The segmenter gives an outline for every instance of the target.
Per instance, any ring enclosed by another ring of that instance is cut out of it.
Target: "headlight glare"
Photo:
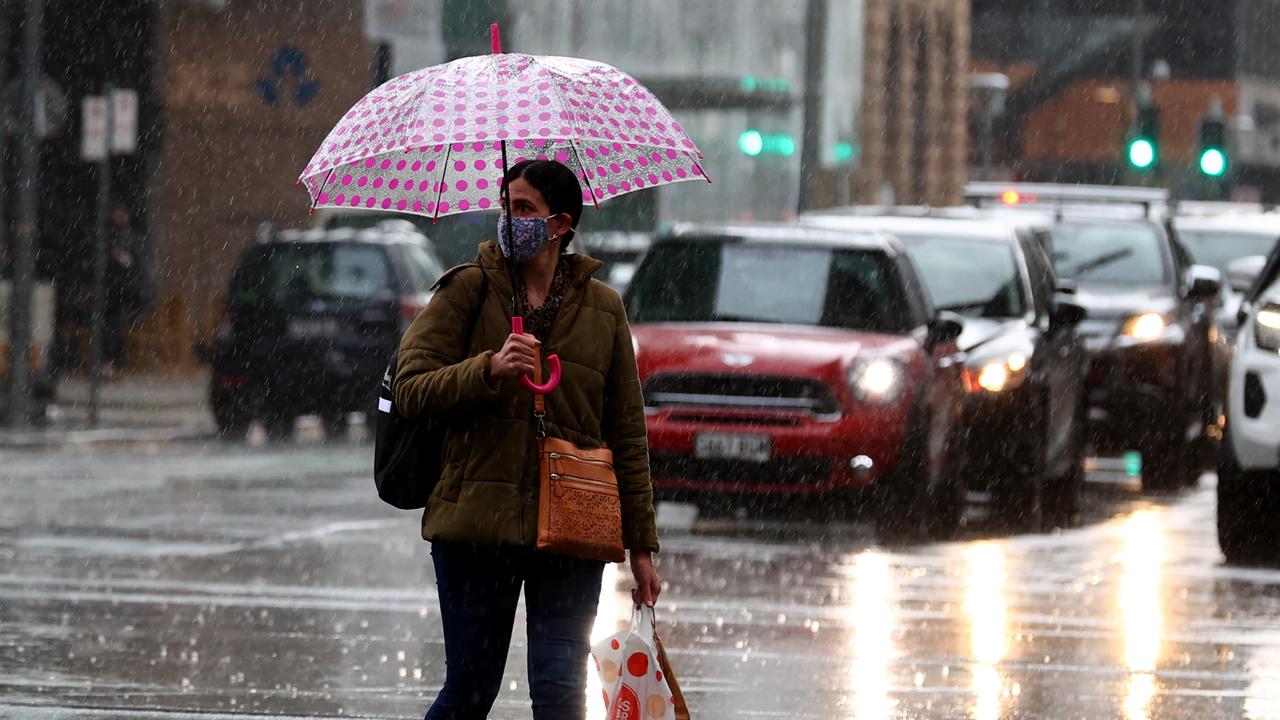
[[[1259,310],[1254,319],[1254,335],[1257,346],[1262,349],[1276,351],[1280,351],[1280,305],[1268,304]]]
[[[992,392],[998,392],[1004,389],[1010,378],[1010,370],[1002,363],[997,362],[984,365],[977,375],[977,385],[983,389]]]
[[[854,365],[849,374],[849,385],[856,398],[862,402],[875,403],[887,403],[898,399],[902,394],[905,384],[905,371],[900,362],[887,358],[874,358]]]
[[[1145,313],[1133,317],[1126,323],[1122,331],[1124,335],[1140,341],[1154,341],[1162,336],[1167,326],[1165,318],[1157,313]]]
[[[1028,362],[1026,356],[1020,353],[1013,353],[1006,357],[985,363],[975,369],[971,368],[964,371],[964,378],[966,386],[971,393],[985,392],[998,393],[1021,385]]]

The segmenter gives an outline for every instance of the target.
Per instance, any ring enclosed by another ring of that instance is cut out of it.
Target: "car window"
[[[956,237],[902,236],[910,256],[917,266],[936,308],[981,317],[1016,317],[1025,314],[1024,290],[1012,248],[1004,243],[981,239]]]
[[[295,305],[315,299],[374,299],[392,294],[390,269],[385,252],[377,246],[348,243],[279,244],[266,245],[242,266],[242,271],[237,273],[234,292],[241,301],[266,300],[279,305]]]
[[[1251,233],[1179,229],[1179,238],[1187,249],[1196,263],[1215,267],[1225,275],[1231,262],[1242,257],[1253,256],[1267,256],[1277,245],[1280,240],[1280,235],[1267,233]]]
[[[401,245],[405,259],[407,273],[416,292],[425,292],[430,289],[445,271],[440,262],[430,253],[420,246],[411,244]]]
[[[815,248],[705,241],[683,243],[661,243],[648,254],[631,285],[629,296],[629,313],[634,322],[759,322],[833,327],[884,332],[907,331],[907,303],[888,256],[873,250]]]
[[[1054,229],[1053,262],[1059,276],[1087,283],[1126,285],[1158,285],[1168,282],[1168,268],[1161,246],[1161,238],[1152,227],[1137,224],[1063,223]]]

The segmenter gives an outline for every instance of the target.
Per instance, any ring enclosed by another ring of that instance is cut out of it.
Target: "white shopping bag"
[[[676,720],[676,700],[660,665],[658,649],[655,640],[655,620],[653,608],[639,605],[634,612],[630,629],[605,639],[592,648],[592,653],[604,690],[604,699],[607,709],[606,720]]]

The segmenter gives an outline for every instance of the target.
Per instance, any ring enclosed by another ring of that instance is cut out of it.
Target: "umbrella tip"
[[[500,28],[499,23],[493,23],[490,25],[491,47],[492,54],[498,54],[502,53],[501,43]]]

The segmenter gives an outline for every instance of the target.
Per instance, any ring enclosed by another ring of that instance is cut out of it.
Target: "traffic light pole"
[[[811,206],[814,185],[820,164],[821,126],[821,98],[824,75],[825,42],[827,19],[827,0],[807,0],[805,34],[806,38],[805,53],[803,100],[803,129],[801,137],[799,191],[797,205],[798,212],[803,212]]]
[[[34,250],[37,237],[40,146],[36,125],[36,106],[42,69],[41,58],[41,40],[44,0],[27,0],[23,35],[20,114],[18,133],[19,164],[17,221],[14,235],[10,302],[9,425],[22,428],[27,422],[30,404],[31,382],[30,350],[32,335],[31,309],[34,283]]]
[[[114,88],[108,82],[103,89],[107,110],[106,119],[104,150],[97,164],[98,186],[96,229],[93,263],[94,303],[92,315],[90,388],[88,413],[90,425],[96,427],[99,420],[102,376],[106,303],[107,237],[110,207],[111,179],[111,146],[115,109],[113,98]],[[134,262],[142,260],[136,257]]]

